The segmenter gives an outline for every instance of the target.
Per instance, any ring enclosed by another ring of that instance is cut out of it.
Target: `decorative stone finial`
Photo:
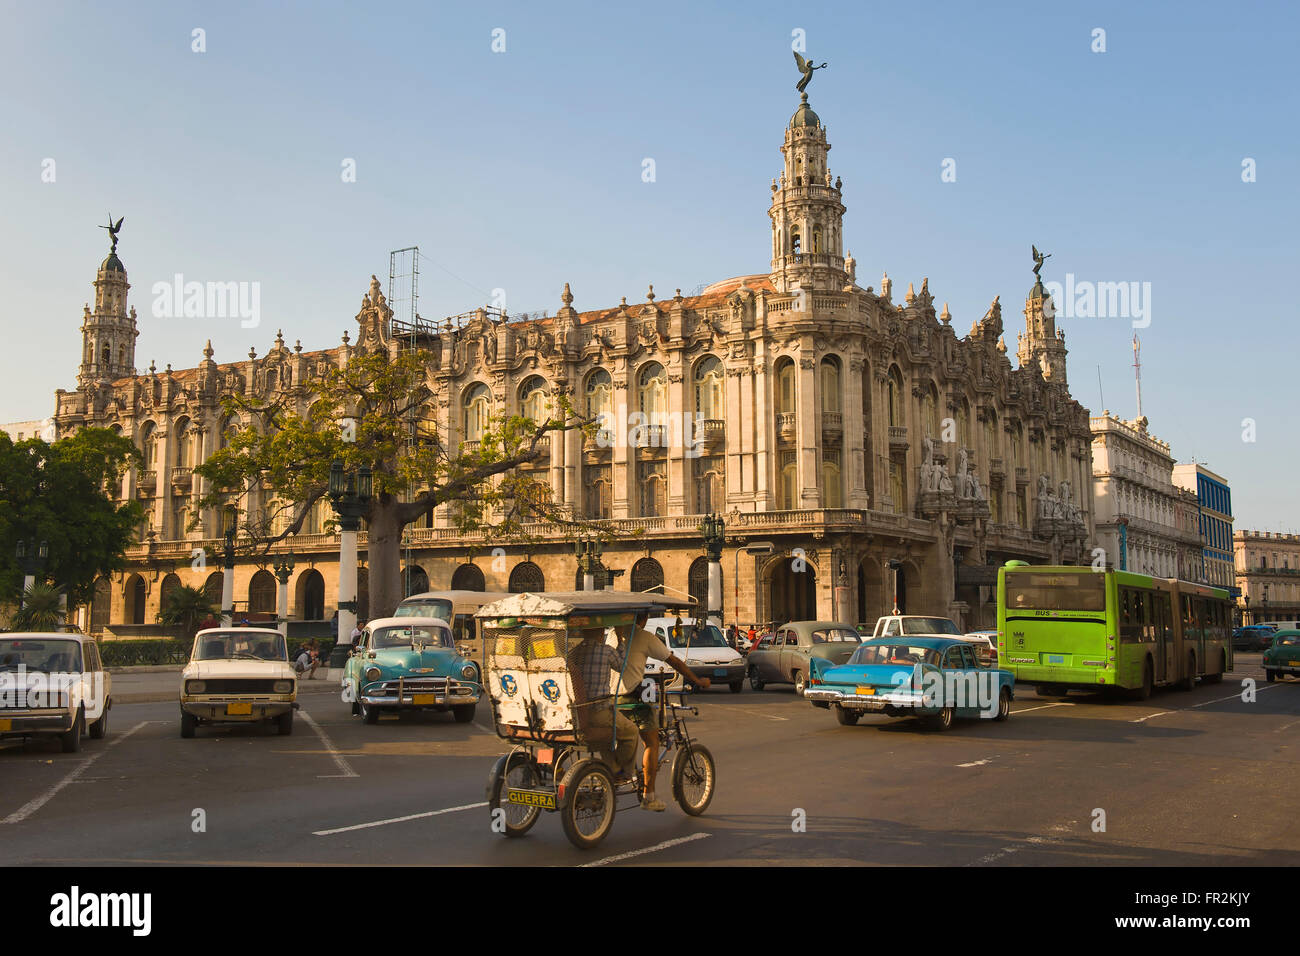
[[[565,307],[570,307],[573,300],[573,296],[571,292],[569,283],[565,282],[561,298]]]
[[[905,296],[905,302],[909,304],[915,300],[916,296],[914,291],[912,282],[909,282],[908,290]]]
[[[248,354],[249,359],[251,360],[255,359],[256,355],[256,351],[254,347],[250,347]]]
[[[302,347],[300,339],[296,339],[294,349],[295,353],[302,353]]]
[[[951,317],[948,306],[948,303],[945,301],[941,312],[939,318],[946,324],[950,323]]]
[[[881,297],[887,300],[891,300],[892,290],[892,280],[888,277],[887,272],[882,272],[881,291]]]
[[[151,359],[151,363],[149,368],[149,372],[151,377],[156,377],[156,364],[155,360]]]
[[[279,350],[284,348],[284,340],[282,330],[277,329],[277,335],[275,341],[276,348]]]
[[[674,300],[679,302],[683,299],[680,288],[676,288],[675,293]]]
[[[648,286],[647,301],[654,302],[655,296],[652,283]]]
[[[342,336],[342,342],[346,347],[350,341],[350,337],[349,332],[345,329]]]
[[[210,338],[208,339],[204,348],[203,353],[205,360],[211,361],[214,353]]]
[[[165,374],[170,377],[172,374],[172,366],[170,362],[165,366]]]
[[[996,347],[999,352],[1003,354],[1007,353],[1007,347],[1004,338],[1000,338]]]

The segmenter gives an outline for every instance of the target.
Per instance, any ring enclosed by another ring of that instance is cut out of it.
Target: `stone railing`
[[[153,470],[143,471],[138,473],[136,481],[136,488],[138,496],[151,496],[155,494],[157,490],[157,472]]]
[[[793,441],[797,433],[797,416],[793,413],[777,413],[776,420],[779,438],[783,441]]]
[[[170,479],[171,494],[190,495],[192,491],[193,478],[191,469],[187,467],[174,467],[171,472]]]
[[[908,431],[907,426],[889,426],[889,442],[891,447],[905,448],[909,447]]]

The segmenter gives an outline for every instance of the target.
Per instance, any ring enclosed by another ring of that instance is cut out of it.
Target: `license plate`
[[[714,677],[726,677],[728,672],[725,668],[716,668],[714,671]]]
[[[12,730],[12,719],[0,719],[0,732],[4,732]]]
[[[418,706],[421,705],[432,705],[437,703],[437,694],[415,694],[413,697],[413,704]]]
[[[1295,666],[1300,666],[1300,660],[1292,660],[1288,662],[1288,666],[1297,667]]]
[[[556,810],[556,795],[550,792],[526,790],[520,790],[510,789],[508,793],[508,802],[516,805],[542,808],[552,810]]]
[[[857,686],[856,691],[857,695],[862,696],[872,696],[876,693],[876,689],[872,687]]]
[[[227,716],[234,716],[239,715],[248,716],[252,714],[252,706],[251,702],[246,702],[242,703],[228,703],[226,707]]]

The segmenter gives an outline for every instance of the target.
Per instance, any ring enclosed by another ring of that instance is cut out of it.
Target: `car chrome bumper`
[[[0,737],[11,736],[23,736],[38,733],[63,733],[72,728],[73,714],[70,710],[42,711],[16,711],[0,710]]]
[[[282,699],[270,700],[242,700],[235,698],[207,699],[182,699],[180,706],[183,711],[205,721],[214,722],[249,722],[274,718],[296,708],[295,700],[290,696]],[[227,708],[231,705],[248,704],[251,712],[247,714],[229,713]]]
[[[914,709],[924,709],[924,698],[918,694],[896,692],[865,695],[854,693],[846,693],[825,687],[808,687],[803,696],[810,701],[834,703],[852,709],[883,710],[886,706],[903,707]]]
[[[368,706],[399,708],[466,706],[476,704],[482,695],[477,685],[454,683],[449,687],[438,690],[424,690],[407,687],[394,687],[364,688],[359,696],[361,702]]]

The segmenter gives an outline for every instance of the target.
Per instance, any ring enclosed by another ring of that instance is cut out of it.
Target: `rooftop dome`
[[[126,273],[125,267],[115,253],[111,253],[101,264],[99,268],[100,272],[108,271],[115,272]]]
[[[819,117],[808,104],[808,95],[804,92],[801,96],[801,105],[792,116],[789,124],[789,128],[802,127],[820,127]]]

